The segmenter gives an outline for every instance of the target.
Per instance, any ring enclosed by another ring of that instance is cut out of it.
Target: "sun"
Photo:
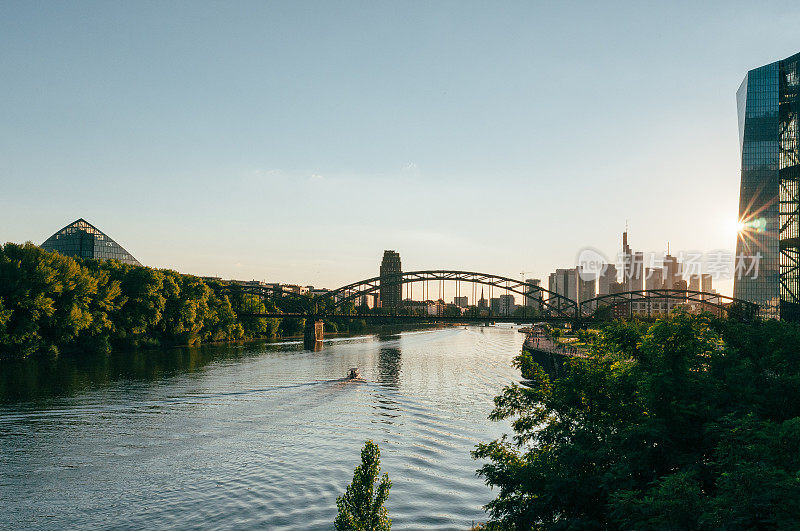
[[[728,222],[728,231],[731,236],[736,237],[745,229],[746,225],[741,221],[737,219],[733,219]]]

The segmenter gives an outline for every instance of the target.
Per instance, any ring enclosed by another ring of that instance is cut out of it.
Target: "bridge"
[[[342,318],[353,319],[461,322],[505,322],[520,323],[538,321],[569,324],[578,327],[599,321],[654,317],[668,313],[673,308],[681,306],[728,316],[731,309],[736,308],[739,315],[756,315],[759,307],[754,303],[718,294],[691,290],[665,289],[639,290],[600,295],[589,299],[577,301],[534,284],[503,276],[485,273],[454,270],[420,270],[378,276],[354,282],[316,296],[302,295],[271,286],[240,285],[230,284],[226,288],[237,315],[258,318],[303,318],[309,327],[317,320]],[[406,298],[393,307],[383,307],[367,312],[358,310],[355,303],[368,296],[378,293],[383,289],[405,290]],[[491,312],[485,300],[477,300],[477,290],[480,286],[482,292],[488,288],[490,300],[496,292],[521,297],[524,303],[522,312]],[[457,315],[435,303],[436,313],[418,309],[421,302],[414,300],[414,286],[423,301],[443,301],[448,287],[451,294],[471,302],[466,310],[459,309]],[[275,301],[280,301],[282,309],[277,308]]]

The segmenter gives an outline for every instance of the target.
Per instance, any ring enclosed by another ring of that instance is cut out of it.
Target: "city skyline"
[[[610,7],[513,5],[501,11],[472,4],[453,10],[443,4],[409,12],[401,6],[345,7],[240,4],[223,16],[207,3],[185,18],[178,6],[152,6],[146,21],[130,7],[86,4],[45,7],[8,3],[0,23],[5,91],[0,164],[5,192],[0,199],[0,240],[41,243],[58,228],[81,216],[100,225],[144,264],[188,273],[335,287],[373,274],[376,253],[394,247],[414,269],[451,267],[543,279],[557,268],[573,265],[576,252],[588,245],[616,254],[620,227],[628,220],[639,251],[662,251],[670,240],[674,249],[734,249],[739,186],[739,165],[735,93],[744,72],[797,52],[791,33],[774,29],[797,27],[800,11],[782,5],[780,13],[741,3],[638,8],[633,4]],[[745,19],[752,31],[737,31]],[[730,283],[715,286],[731,294]]]

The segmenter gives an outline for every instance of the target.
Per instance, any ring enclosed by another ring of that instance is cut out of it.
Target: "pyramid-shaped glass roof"
[[[58,252],[67,256],[96,259],[115,259],[121,262],[136,265],[142,264],[112,239],[88,222],[81,218],[68,225],[47,239],[41,246],[45,250]]]

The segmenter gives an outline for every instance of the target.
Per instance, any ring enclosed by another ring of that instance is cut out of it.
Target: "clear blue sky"
[[[462,268],[518,277],[521,270],[542,278],[556,267],[572,266],[579,247],[590,245],[614,255],[627,218],[631,244],[636,250],[662,251],[669,239],[673,250],[735,248],[731,226],[738,209],[739,163],[735,93],[746,71],[800,51],[800,4],[769,2],[492,3],[482,2],[4,2],[0,13],[0,240],[39,243],[72,220],[83,217],[117,240],[145,264],[195,273],[333,287],[376,274],[383,249],[398,249],[405,269]]]

